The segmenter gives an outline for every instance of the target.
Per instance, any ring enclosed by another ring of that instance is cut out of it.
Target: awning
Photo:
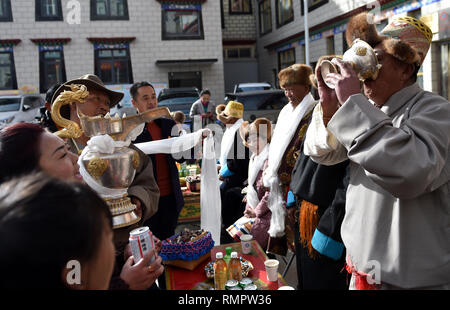
[[[194,65],[210,65],[218,61],[218,59],[216,58],[213,58],[209,59],[189,59],[169,60],[157,60],[155,65],[162,66],[185,65],[187,66]]]

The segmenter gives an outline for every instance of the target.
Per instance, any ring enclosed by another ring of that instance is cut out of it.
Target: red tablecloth
[[[225,248],[229,246],[239,253],[238,255],[251,262],[254,268],[248,275],[258,287],[258,289],[267,290],[275,290],[282,286],[288,285],[279,273],[277,282],[271,282],[267,280],[264,261],[268,259],[266,255],[258,243],[254,239],[252,242],[252,250],[250,254],[243,254],[241,250],[241,244],[237,243],[227,244],[216,246],[212,249],[210,258],[201,263],[192,271],[171,266],[166,266],[166,286],[168,290],[181,290],[204,289],[209,289],[214,286],[213,280],[207,278],[204,268],[211,260],[215,259],[215,255],[219,250],[225,254]]]

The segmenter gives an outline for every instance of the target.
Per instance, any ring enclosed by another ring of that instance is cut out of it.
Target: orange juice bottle
[[[232,252],[231,255],[231,259],[229,263],[228,269],[229,275],[229,279],[231,280],[235,280],[240,281],[242,278],[242,268],[240,260],[238,257],[237,252]]]
[[[225,290],[225,285],[227,281],[227,265],[223,258],[223,254],[222,252],[218,252],[217,254],[216,252],[216,260],[214,263],[214,282],[215,290]]]

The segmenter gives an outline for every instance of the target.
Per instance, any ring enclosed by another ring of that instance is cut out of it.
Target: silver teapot
[[[343,61],[350,63],[357,74],[358,78],[362,81],[366,79],[370,78],[374,80],[377,78],[381,64],[378,63],[377,57],[374,51],[370,45],[364,41],[360,39],[355,39],[352,44],[350,49],[345,52],[342,58]],[[327,60],[323,60],[321,63],[321,74],[324,79],[328,73],[339,73],[339,67],[331,61]],[[334,85],[326,82],[325,83],[329,88],[334,89]]]
[[[55,133],[60,138],[78,138],[83,134],[89,138],[88,145],[79,157],[80,172],[83,176],[84,181],[102,197],[108,205],[113,217],[113,227],[118,228],[128,226],[138,222],[141,218],[135,213],[136,207],[128,197],[127,190],[134,179],[136,170],[139,166],[139,155],[136,150],[129,147],[130,142],[141,132],[145,123],[161,117],[170,117],[170,111],[167,107],[156,108],[136,115],[120,117],[117,113],[113,118],[109,115],[89,117],[77,110],[80,121],[81,128],[74,122],[63,118],[60,114],[60,107],[77,102],[83,102],[89,93],[84,85],[71,84],[71,91],[65,91],[58,96],[52,106],[52,117],[57,126],[63,129]],[[103,147],[98,147],[94,142],[99,139]]]

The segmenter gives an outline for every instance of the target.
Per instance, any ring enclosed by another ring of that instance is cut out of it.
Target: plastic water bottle
[[[215,290],[225,290],[225,285],[227,281],[227,265],[223,258],[223,254],[222,252],[218,252],[217,254],[216,252],[216,259],[214,263],[214,282]]]
[[[242,268],[240,260],[238,257],[238,253],[236,252],[232,252],[231,255],[231,259],[229,263],[228,268],[229,276],[228,276],[230,280],[235,280],[240,281],[242,278]]]
[[[228,267],[229,265],[229,263],[231,259],[232,247],[226,247],[225,250],[225,254],[224,259],[227,265]]]

